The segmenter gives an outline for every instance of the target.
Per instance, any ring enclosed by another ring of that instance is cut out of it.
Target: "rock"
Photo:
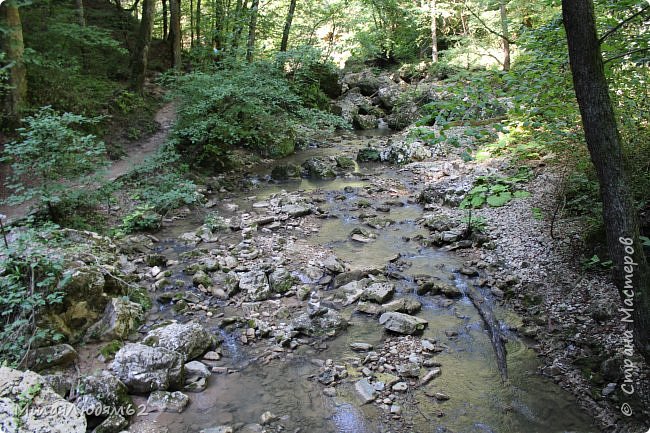
[[[393,295],[395,291],[395,286],[390,283],[374,283],[365,289],[361,297],[361,299],[381,304],[389,300]]]
[[[308,177],[318,179],[327,179],[336,177],[336,164],[335,162],[323,157],[311,157],[305,161],[302,165],[303,169],[305,170]]]
[[[374,316],[377,316],[385,312],[383,305],[377,304],[373,302],[368,302],[360,301],[357,305],[355,311]]]
[[[201,362],[197,361],[190,361],[184,365],[185,373],[186,380],[196,377],[197,378],[206,378],[211,376],[211,372],[207,366]]]
[[[312,209],[306,206],[295,204],[288,204],[290,205],[285,205],[280,208],[280,212],[287,215],[291,218],[297,218],[308,215],[312,212]]]
[[[356,158],[358,162],[377,162],[381,161],[381,152],[377,149],[373,147],[368,146],[359,150]]]
[[[309,336],[320,336],[324,335],[333,336],[346,328],[348,324],[337,311],[329,308],[321,308],[316,311],[311,313],[304,313],[296,318],[291,323],[292,328],[297,331]]]
[[[397,365],[396,369],[400,376],[404,378],[418,378],[420,374],[420,365],[415,363],[409,362],[410,363],[401,364]]]
[[[72,403],[68,402],[60,396],[45,383],[40,375],[30,371],[23,372],[7,367],[0,367],[0,431],[8,433],[28,432],[33,433],[86,433],[87,424],[85,416]],[[24,412],[18,419],[16,415],[21,409],[16,402],[23,401],[29,399],[29,410]]]
[[[423,330],[427,326],[428,322],[426,320],[413,316],[396,312],[388,312],[381,315],[378,322],[383,325],[385,329],[398,333],[405,334],[413,334]]]
[[[56,366],[59,367],[67,367],[78,359],[78,354],[74,348],[66,343],[52,346],[38,348],[30,351],[25,361],[28,368],[34,371],[39,371]]]
[[[378,274],[382,272],[377,269],[373,269],[365,270],[357,269],[337,274],[334,280],[334,288],[338,288],[348,284],[354,281],[358,281],[363,279],[371,274]]]
[[[377,95],[382,106],[388,110],[388,111],[392,110],[402,93],[398,86],[390,86],[386,87],[383,87],[378,90]]]
[[[269,282],[272,292],[283,294],[290,290],[296,281],[295,279],[287,269],[283,268],[276,268],[269,276]]]
[[[353,281],[343,286],[338,289],[337,298],[343,299],[343,306],[347,306],[359,300],[367,283],[367,280],[363,280],[361,281]]]
[[[225,426],[218,426],[200,430],[199,433],[233,433],[234,431],[232,427],[231,426],[227,426],[223,425]]]
[[[208,351],[203,355],[203,359],[207,361],[218,361],[221,359],[221,355],[219,352],[215,351]]]
[[[219,272],[215,273],[213,277],[213,281],[216,287],[222,289],[229,298],[235,295],[239,292],[239,277],[237,273],[232,271],[226,273],[224,272]]]
[[[338,274],[344,272],[346,267],[342,264],[334,255],[328,256],[320,262],[320,266],[325,268],[329,271],[333,273]]]
[[[258,270],[254,271],[250,271],[239,274],[239,289],[246,294],[247,298],[253,301],[260,301],[268,299],[271,294],[270,287],[266,275],[263,271]]]
[[[299,178],[301,174],[301,170],[299,166],[292,164],[282,164],[274,167],[271,173],[271,177],[276,180],[286,180],[292,178]]]
[[[192,282],[195,287],[202,285],[205,287],[210,287],[213,283],[213,281],[211,277],[207,275],[207,273],[202,270],[199,270],[194,274],[192,278]]]
[[[336,389],[332,387],[328,387],[323,389],[323,394],[328,397],[336,397],[337,393]]]
[[[434,343],[429,340],[425,339],[422,339],[421,342],[422,349],[425,351],[431,352],[435,351],[436,348]]]
[[[111,368],[119,379],[134,393],[145,393],[157,390],[164,390],[178,388],[183,384],[183,372],[184,356],[177,352],[163,347],[152,347],[137,343],[129,343],[117,352]]]
[[[353,116],[353,125],[356,129],[363,130],[376,129],[378,126],[378,119],[376,115],[370,114],[357,114]]]
[[[383,312],[399,312],[409,314],[413,314],[418,312],[421,310],[422,304],[418,301],[414,299],[410,298],[401,298],[392,301],[383,305],[382,306]]]
[[[201,325],[193,322],[184,324],[174,323],[158,328],[151,330],[144,339],[142,343],[156,347],[162,347],[180,353],[186,361],[197,358],[214,346],[216,342],[216,338]]]
[[[418,385],[418,386],[422,386],[425,385],[432,380],[437,377],[441,375],[441,369],[439,368],[435,368],[426,373],[420,381]]]
[[[98,339],[102,341],[108,341],[116,339],[121,340],[125,340],[144,320],[144,309],[142,305],[122,298],[112,298],[107,305],[101,320],[88,329],[87,334],[90,339]]]
[[[373,349],[373,345],[367,343],[359,342],[355,342],[350,344],[350,348],[355,351],[361,351],[363,352],[368,351]]]
[[[185,409],[189,402],[189,397],[186,395],[178,391],[173,392],[161,391],[154,391],[149,396],[147,402],[147,410],[153,412],[167,412],[180,413]]]
[[[129,425],[129,421],[123,416],[119,413],[112,413],[97,426],[91,433],[118,433],[126,429]]]
[[[464,295],[463,294],[461,290],[456,286],[449,284],[440,284],[439,287],[440,291],[445,297],[453,299],[460,298]]]
[[[394,384],[391,389],[396,392],[406,392],[408,389],[408,384],[405,382],[399,382],[395,384]]]
[[[424,143],[417,141],[403,140],[405,141],[393,141],[389,142],[389,147],[384,151],[382,151],[381,156],[382,161],[387,161],[393,164],[406,164],[415,161],[422,161],[432,157],[431,151]]]
[[[103,417],[107,417],[112,413],[119,414],[127,417],[131,414],[135,413],[136,409],[131,398],[128,393],[128,389],[126,385],[115,376],[108,372],[104,371],[95,375],[82,377],[76,385],[76,390],[77,398],[75,401],[77,408],[84,413],[89,414],[95,414],[99,413]],[[108,425],[103,428],[107,429]]]
[[[265,411],[260,417],[260,424],[263,425],[267,425],[279,419],[276,415],[269,411]]]
[[[398,405],[391,405],[390,408],[390,413],[393,414],[400,415],[401,413],[401,407]]]
[[[376,390],[365,377],[355,383],[355,388],[362,401],[363,404],[366,404],[374,400],[376,396]]]
[[[401,103],[393,109],[391,113],[386,117],[386,121],[389,127],[394,130],[402,130],[420,118],[419,106],[414,101],[407,101],[406,103]]]

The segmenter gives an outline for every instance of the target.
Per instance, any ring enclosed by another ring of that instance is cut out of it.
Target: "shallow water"
[[[415,223],[423,214],[421,207],[407,202],[405,197],[395,197],[404,203],[404,207],[392,207],[390,213],[377,215],[395,221],[383,230],[373,230],[378,238],[366,244],[349,240],[350,230],[364,225],[354,204],[362,189],[371,182],[356,176],[328,181],[297,180],[280,183],[258,182],[253,193],[258,201],[284,190],[324,191],[327,200],[324,205],[335,218],[324,220],[319,232],[309,238],[312,243],[331,248],[336,255],[356,268],[382,267],[398,257],[405,266],[401,271],[402,279],[396,281],[397,295],[417,298],[424,306],[418,316],[430,321],[422,336],[445,344],[450,348],[435,358],[442,364],[442,373],[427,388],[450,395],[451,400],[438,403],[418,391],[413,393],[409,402],[402,406],[403,417],[414,424],[406,431],[420,433],[452,431],[458,433],[490,432],[513,433],[597,432],[569,394],[537,373],[539,362],[535,353],[514,335],[508,332],[508,382],[502,383],[489,337],[478,313],[468,298],[463,298],[449,306],[434,297],[415,295],[412,276],[428,275],[448,280],[463,289],[469,280],[453,272],[462,264],[454,254],[433,248],[425,248],[410,239],[429,232]],[[191,404],[183,413],[149,415],[157,424],[166,426],[171,433],[192,432],[222,424],[258,422],[261,414],[267,410],[285,417],[282,422],[289,432],[298,431],[312,433],[371,433],[389,431],[377,421],[383,416],[374,405],[359,406],[352,383],[337,386],[338,397],[331,398],[323,395],[323,387],[310,377],[319,371],[311,359],[333,359],[336,364],[362,356],[349,349],[349,343],[363,341],[380,348],[386,336],[376,319],[352,313],[352,306],[343,311],[351,325],[345,333],[327,343],[327,348],[320,352],[309,346],[301,346],[285,361],[272,361],[266,365],[253,360],[248,347],[240,344],[238,339],[224,332],[222,365],[240,370],[231,374],[212,375],[206,392],[190,394]],[[315,154],[337,154],[352,145],[344,140],[335,148],[307,150],[289,159],[297,162]],[[193,219],[162,234],[171,237],[198,225]],[[507,322],[517,322],[517,317],[493,304],[497,317]],[[169,252],[182,252],[183,248],[171,243],[162,243]],[[346,186],[356,190],[345,194],[345,200],[334,200]],[[235,198],[236,202],[243,208],[252,204],[250,199]],[[440,419],[434,414],[439,410],[445,411]],[[388,168],[384,176],[396,176]],[[251,190],[241,195],[248,198]],[[457,334],[450,338],[448,332]]]

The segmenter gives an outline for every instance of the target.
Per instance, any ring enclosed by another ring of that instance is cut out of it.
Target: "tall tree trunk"
[[[503,61],[503,71],[509,71],[511,65],[510,54],[510,50],[509,33],[507,17],[506,4],[506,0],[500,0],[500,16],[502,31],[502,39],[504,60]]]
[[[168,15],[167,0],[162,0],[163,25],[163,40],[167,40],[168,36]]]
[[[24,61],[24,45],[21,20],[18,7],[16,0],[6,0],[0,7],[0,22],[5,31],[2,37],[2,48],[6,56],[4,61],[11,65],[8,72],[6,83],[8,87],[4,91],[4,114],[6,126],[12,127],[17,125],[20,120],[20,115],[26,103],[27,87],[26,67]]]
[[[432,59],[433,63],[438,63],[438,53],[437,30],[437,4],[436,0],[431,0],[430,8],[431,20],[431,26],[432,48]]]
[[[246,0],[237,0],[236,8],[235,12],[234,21],[233,37],[232,44],[233,51],[236,51],[239,46],[241,35],[243,28],[243,18],[247,9],[247,4]]]
[[[225,9],[223,0],[215,0],[214,16],[215,24],[213,43],[215,47],[220,50],[224,48],[224,42],[223,40],[225,32],[225,27],[224,29],[225,21],[224,17],[225,15]]]
[[[255,47],[256,30],[258,10],[259,4],[259,0],[253,0],[251,8],[251,12],[248,37],[246,59],[250,63],[253,59]]]
[[[200,36],[201,38],[201,0],[197,0],[196,11],[196,17],[195,21],[196,29],[196,38],[200,46],[201,44],[202,46]]]
[[[297,0],[291,0],[288,14],[287,15],[285,25],[281,42],[280,51],[283,52],[287,50],[288,46],[288,42],[293,18],[295,11]]]
[[[194,24],[194,7],[193,0],[190,0],[190,46],[194,48],[194,29],[195,31]]]
[[[80,26],[85,27],[86,23],[84,13],[84,9],[83,0],[75,0],[76,6],[76,10],[77,14],[78,22]]]
[[[180,69],[182,65],[181,58],[181,27],[180,23],[181,19],[180,4],[180,0],[169,0],[170,4],[170,16],[171,14],[170,29],[171,48],[172,56],[172,67],[176,69]]]
[[[132,61],[131,86],[134,91],[141,95],[144,95],[144,86],[147,69],[149,49],[153,27],[154,0],[143,0],[142,19],[140,25],[136,47]]]
[[[625,172],[620,138],[604,72],[602,56],[596,30],[592,0],[562,0],[564,26],[566,30],[570,61],[575,91],[581,115],[587,146],[599,180],[609,257],[614,262],[613,277],[622,299],[621,321],[632,323],[632,332],[635,345],[646,360],[650,362],[650,272],[639,236],[639,230],[635,207],[630,196]]]

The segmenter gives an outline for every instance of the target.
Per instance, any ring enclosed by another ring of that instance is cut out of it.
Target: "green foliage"
[[[51,247],[56,244],[56,234],[57,226],[47,225],[37,231],[28,228],[23,229],[9,245],[9,249],[0,248],[0,364],[5,363],[16,366],[23,358],[28,348],[49,342],[58,340],[63,337],[47,329],[43,329],[38,326],[39,315],[46,307],[62,303],[64,293],[60,290],[67,284],[63,276],[63,259],[52,253]]]
[[[223,231],[228,229],[228,225],[224,219],[218,213],[214,212],[209,212],[204,219],[204,224],[210,231],[214,233],[214,232]]]
[[[281,70],[268,61],[262,61],[246,64],[223,60],[223,68],[209,72],[194,72],[177,78],[174,87],[174,93],[179,99],[178,120],[174,132],[177,149],[194,165],[213,170],[222,170],[236,163],[232,153],[235,148],[242,147],[264,156],[279,157],[289,154],[294,151],[298,125],[313,122],[321,123],[331,118],[305,108],[301,97],[294,91]]]
[[[149,204],[145,204],[136,207],[134,211],[125,216],[119,229],[122,233],[127,234],[142,231],[154,231],[160,228],[161,224],[161,216],[154,212],[154,207]]]
[[[59,113],[48,107],[44,107],[36,115],[25,118],[26,127],[17,129],[21,140],[8,143],[5,147],[3,160],[12,164],[12,175],[8,186],[14,194],[6,201],[10,204],[22,203],[35,198],[39,203],[47,206],[52,217],[56,206],[72,196],[75,188],[88,187],[94,182],[92,175],[97,169],[105,164],[105,145],[93,135],[83,133],[79,127],[98,122],[99,118],[89,119],[82,116],[69,113]]]
[[[462,219],[461,222],[467,225],[470,231],[472,232],[487,233],[487,223],[484,217],[478,216],[473,216],[470,209],[467,216]]]
[[[587,260],[583,261],[582,265],[584,270],[604,270],[609,269],[613,266],[613,262],[610,260],[603,261],[598,255],[594,255]]]
[[[137,219],[139,227],[153,225],[153,212],[163,214],[178,207],[197,203],[200,198],[195,184],[190,180],[186,178],[189,169],[186,165],[180,162],[180,157],[174,149],[172,143],[160,149],[157,154],[146,160],[142,164],[120,179],[115,186],[131,196],[129,197],[142,207],[133,213],[129,224],[130,228],[138,228],[133,225]],[[145,218],[144,214],[151,215]]]
[[[530,179],[531,175],[530,171],[523,166],[516,175],[510,177],[482,176],[477,179],[473,187],[465,196],[460,204],[460,208],[465,209],[475,209],[480,208],[487,204],[492,207],[501,207],[508,203],[515,198],[524,198],[530,196],[529,192],[519,189],[521,183],[525,183]]]

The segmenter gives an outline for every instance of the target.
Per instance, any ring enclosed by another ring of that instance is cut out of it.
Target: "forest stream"
[[[149,431],[158,427],[170,432],[226,432],[229,426],[244,426],[242,431],[257,431],[261,422],[276,431],[320,433],[331,432],[528,432],[590,432],[597,431],[569,394],[537,373],[540,365],[535,352],[514,331],[522,324],[517,315],[493,300],[488,290],[484,300],[497,316],[506,342],[508,379],[502,380],[490,338],[478,311],[466,294],[478,277],[461,273],[464,261],[453,252],[417,242],[429,231],[419,223],[427,211],[412,198],[417,187],[403,169],[372,163],[360,163],[349,172],[327,180],[299,179],[276,181],[270,179],[271,165],[261,164],[240,181],[237,190],[212,195],[216,212],[232,221],[249,217],[285,201],[318,204],[318,218],[298,212],[284,221],[262,220],[256,230],[231,231],[198,245],[183,234],[197,230],[204,220],[197,212],[170,219],[156,236],[155,250],[168,260],[169,281],[185,280],[192,287],[192,276],[183,271],[196,262],[197,251],[255,251],[247,257],[260,263],[290,268],[294,278],[310,290],[302,296],[278,296],[257,303],[210,298],[195,287],[183,299],[210,308],[178,311],[163,293],[175,293],[173,286],[155,294],[157,299],[142,332],[171,319],[182,323],[194,320],[221,335],[221,360],[203,361],[213,368],[204,392],[189,393],[190,405],[181,413],[145,412],[132,421],[131,431]],[[394,300],[410,300],[422,306],[414,315],[429,322],[421,335],[407,336],[386,332],[375,315],[358,312],[362,303],[346,302],[345,286],[336,289],[336,280],[313,270],[322,252],[335,256],[351,270],[379,270],[364,274],[381,282],[384,274],[395,288]],[[246,322],[264,319],[280,330],[298,313],[324,307],[338,310],[348,325],[333,337],[302,335],[278,345],[279,338],[262,339],[246,329]],[[385,129],[358,133],[337,133],[275,164],[301,164],[309,158],[346,155],[354,158],[358,149],[390,138]],[[418,295],[418,284],[424,277],[447,281],[459,290],[458,296]],[[352,240],[350,233],[368,223],[368,214],[381,214],[384,220],[372,220],[377,228]],[[373,389],[364,397],[357,383],[365,377]],[[99,368],[90,350],[83,369]],[[431,369],[439,369],[430,381],[422,384],[422,379]],[[398,372],[402,365],[411,365],[411,372]],[[145,404],[144,398],[136,398],[136,404]]]

